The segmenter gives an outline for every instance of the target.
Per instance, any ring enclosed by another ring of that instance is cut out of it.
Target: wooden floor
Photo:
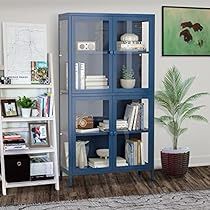
[[[34,187],[16,188],[6,190],[9,195],[0,197],[0,204],[1,206],[13,204],[19,204],[47,202],[54,201],[65,200],[80,199],[113,196],[151,194],[168,192],[183,191],[197,190],[206,189],[210,189],[210,166],[208,167],[202,167],[190,168],[188,173],[182,178],[172,178],[166,177],[162,174],[160,170],[155,172],[155,181],[151,182],[149,178],[149,173],[142,173],[141,177],[136,172],[128,173],[97,175],[82,176],[74,177],[74,183],[72,188],[67,187],[67,177],[64,177],[60,184],[61,186],[60,191],[54,191],[54,185]]]

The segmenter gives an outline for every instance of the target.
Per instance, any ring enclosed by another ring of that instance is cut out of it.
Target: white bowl
[[[105,159],[109,157],[109,149],[97,149],[96,151],[97,155],[101,158],[105,158]]]

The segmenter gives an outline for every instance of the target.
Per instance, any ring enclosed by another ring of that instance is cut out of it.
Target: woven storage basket
[[[188,151],[189,152],[175,154],[167,153],[161,151],[161,157],[162,169],[165,174],[171,176],[175,176],[177,177],[182,176],[186,173],[188,169],[189,159],[190,152]]]

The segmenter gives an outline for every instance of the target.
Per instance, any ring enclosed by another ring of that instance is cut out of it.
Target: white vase
[[[21,108],[22,117],[28,118],[29,116],[30,118],[31,112],[31,108]]]
[[[127,79],[129,80],[124,79],[120,79],[120,83],[123,88],[128,89],[134,88],[135,84],[135,79]]]

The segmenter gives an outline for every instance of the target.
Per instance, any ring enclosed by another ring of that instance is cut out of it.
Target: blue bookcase
[[[59,79],[60,83],[59,87],[60,119],[60,160],[61,172],[65,172],[69,177],[69,184],[72,185],[72,176],[79,175],[135,171],[150,171],[153,178],[154,164],[154,34],[155,30],[154,15],[146,14],[106,14],[74,13],[59,14]],[[83,167],[78,167],[77,149],[76,145],[80,142],[87,141],[86,148],[87,164],[91,158],[98,158],[96,151],[98,149],[109,149],[109,157],[103,167],[104,159],[101,165],[94,164]],[[77,122],[87,116],[93,117],[93,127],[106,125],[103,130],[92,132],[77,132]],[[123,88],[123,81],[121,79],[123,65],[129,70],[133,69],[135,80],[135,84],[133,88]],[[126,122],[119,119],[124,119],[126,108],[129,112],[128,118],[130,129],[126,128]],[[131,139],[131,151],[127,149]],[[122,158],[120,163],[117,157]],[[138,141],[138,146],[133,142]],[[130,119],[133,114],[133,120]]]

